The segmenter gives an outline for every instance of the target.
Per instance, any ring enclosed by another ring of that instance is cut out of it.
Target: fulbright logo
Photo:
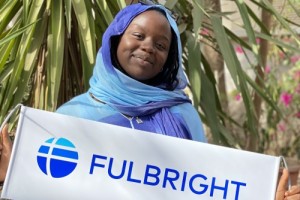
[[[46,140],[43,145],[41,145],[38,151],[37,160],[38,165],[41,171],[45,174],[54,178],[61,178],[66,176],[73,172],[77,165],[78,157],[78,153],[73,143],[68,140],[64,138],[51,138],[47,140]]]
[[[147,187],[155,187],[169,190],[193,193],[195,195],[201,196],[202,195],[209,196],[214,199],[219,198],[221,194],[223,199],[238,200],[240,196],[241,191],[247,187],[247,183],[240,181],[221,178],[214,176],[210,176],[200,172],[195,173],[176,168],[160,166],[155,164],[136,161],[125,159],[118,157],[102,155],[93,153],[90,163],[89,175],[93,175],[105,177],[106,183],[102,184],[115,184],[117,180],[120,184],[124,184],[124,188],[126,188],[126,182],[131,184],[131,188],[133,183],[143,185]],[[65,177],[72,173],[78,164],[78,153],[73,143],[65,138],[51,138],[47,140],[40,146],[37,157],[38,166],[43,173],[54,178],[60,178]],[[88,173],[84,169],[83,173]],[[110,183],[109,179],[114,181]]]

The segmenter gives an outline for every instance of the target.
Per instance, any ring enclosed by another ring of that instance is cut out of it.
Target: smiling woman
[[[176,23],[165,7],[158,5],[148,5],[141,3],[128,6],[119,12],[104,34],[102,42],[102,47],[98,53],[93,75],[90,81],[90,88],[88,92],[76,97],[59,108],[57,112],[64,114],[117,125],[134,129],[142,130],[154,133],[202,142],[206,141],[201,121],[195,109],[186,95],[183,90],[187,85],[187,80],[183,70],[181,57],[182,55],[182,50],[178,28]],[[288,175],[284,173],[278,188],[276,200],[283,200],[287,195],[297,199],[300,191],[294,190],[289,193],[285,193],[285,187]]]
[[[138,3],[126,7],[118,13],[103,35],[102,46],[98,52],[89,90],[85,93],[75,97],[60,107],[57,112],[63,114],[140,130],[155,134],[159,134],[201,142],[206,142],[205,136],[201,121],[196,110],[183,90],[187,85],[187,80],[182,68],[182,50],[178,28],[176,23],[165,7],[158,5],[149,5]],[[0,161],[0,181],[4,181],[11,149],[6,128],[1,135],[3,146]],[[286,171],[279,187],[281,193],[276,200],[283,200],[286,195],[293,195],[299,193],[298,187],[290,193],[285,193],[285,188],[287,177]]]
[[[164,74],[164,65],[167,59],[172,38],[171,29],[169,24],[165,16],[160,12],[155,10],[151,10],[143,13],[139,15],[133,20],[124,33],[121,37],[117,51],[117,57],[120,64],[125,72],[131,77],[137,80],[141,81],[145,81],[152,79],[160,73]],[[153,84],[151,81],[147,84]],[[165,79],[161,79],[162,82]]]
[[[158,5],[148,5],[139,3],[131,5],[120,11],[105,32],[102,41],[102,46],[99,51],[97,57],[93,75],[90,80],[90,88],[87,93],[81,95],[76,97],[59,108],[57,112],[64,114],[90,119],[98,121],[146,131],[161,134],[182,138],[206,142],[201,121],[191,102],[183,90],[187,85],[187,80],[183,71],[181,59],[182,53],[179,31],[176,23],[165,7]]]

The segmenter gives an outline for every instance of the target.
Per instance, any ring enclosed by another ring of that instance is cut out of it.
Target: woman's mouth
[[[153,63],[149,57],[142,55],[133,55],[133,57],[137,59],[139,63],[140,62],[142,64],[148,64],[146,63],[153,65]]]

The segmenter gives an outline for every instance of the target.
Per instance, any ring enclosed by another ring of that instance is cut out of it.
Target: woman
[[[88,92],[76,97],[59,108],[56,112],[64,114],[141,130],[204,142],[206,141],[200,119],[196,111],[182,89],[186,87],[187,81],[182,69],[181,54],[181,46],[179,33],[176,23],[163,6],[156,5],[152,6],[140,4],[135,4],[129,6],[118,13],[114,20],[107,29],[103,35],[102,46],[98,53],[93,75],[90,81],[90,88]]]
[[[182,91],[187,82],[183,72],[181,58],[181,45],[179,33],[175,22],[164,7],[160,6],[151,6],[139,4],[129,6],[119,12],[112,23],[104,33],[102,47],[98,53],[97,60],[93,76],[90,81],[90,88],[88,92],[78,97],[76,97],[58,109],[59,113],[81,117],[94,120],[148,131],[183,138],[206,142],[201,122],[196,111]],[[288,175],[285,170],[278,189],[277,199],[284,199],[286,195],[290,199],[299,199],[299,187],[295,187],[290,191],[284,194],[286,182]]]
[[[64,114],[141,130],[187,139],[206,142],[200,118],[188,98],[182,90],[188,84],[182,68],[180,36],[175,22],[163,6],[152,6],[141,4],[134,4],[120,11],[104,34],[102,46],[98,53],[93,75],[90,81],[90,89],[85,93],[74,98],[59,108],[56,112]],[[6,126],[2,134],[3,148],[0,163],[0,180],[4,180],[11,148]],[[285,193],[285,187],[288,175],[285,171],[280,182],[276,200],[282,200],[287,197],[294,199],[299,198],[298,187],[292,191]]]

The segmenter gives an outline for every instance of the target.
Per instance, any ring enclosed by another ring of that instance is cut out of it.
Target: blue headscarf
[[[92,94],[96,98],[123,114],[134,117],[143,116],[151,116],[154,123],[162,132],[161,134],[169,135],[182,138],[192,138],[191,133],[186,132],[187,128],[185,122],[179,121],[180,119],[176,117],[171,113],[170,108],[179,104],[190,103],[190,101],[183,91],[187,84],[187,80],[182,67],[182,59],[181,61],[182,50],[179,32],[176,23],[167,11],[166,8],[160,5],[146,5],[138,3],[128,6],[118,13],[103,35],[102,46],[97,54],[96,63],[94,68],[93,75],[90,80],[90,88],[88,92]],[[159,9],[164,12],[171,27],[176,34],[177,42],[179,67],[177,75],[178,84],[173,91],[165,90],[163,84],[156,86],[148,85],[131,78],[120,71],[112,64],[111,45],[111,40],[113,36],[121,36],[134,18],[146,10],[155,8],[153,9]]]
[[[163,108],[169,107],[190,101],[189,100],[182,90],[187,84],[187,80],[183,71],[181,58],[182,50],[179,32],[176,23],[167,11],[166,8],[160,5],[144,5],[139,3],[137,4],[129,5],[118,13],[103,35],[102,46],[97,55],[96,63],[93,74],[90,80],[90,87],[89,92],[91,93],[97,98],[124,114],[132,116],[139,116],[151,114]],[[114,67],[111,60],[111,39],[113,36],[122,35],[131,22],[136,16],[151,8],[157,8],[164,11],[172,28],[176,35],[178,43],[178,52],[179,68],[177,76],[179,84],[173,91],[169,91],[162,89],[162,86],[150,86],[133,79],[124,74]]]

